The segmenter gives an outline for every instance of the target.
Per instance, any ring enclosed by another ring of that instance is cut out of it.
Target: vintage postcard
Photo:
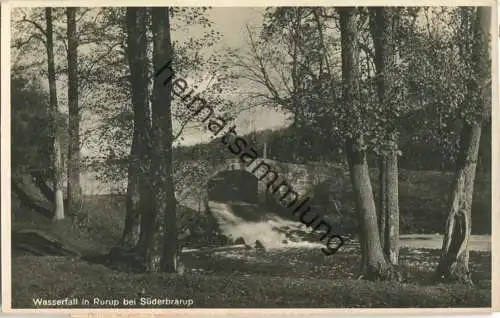
[[[493,121],[498,119],[498,48],[497,7],[495,2],[420,3],[289,2],[245,3],[176,1],[163,3],[70,1],[64,2],[9,1],[2,4],[2,229],[3,309],[8,312],[117,313],[250,313],[354,313],[361,309],[403,313],[457,312],[488,313],[495,305],[492,262],[492,236],[499,210],[491,196],[496,193],[494,160],[498,160]]]

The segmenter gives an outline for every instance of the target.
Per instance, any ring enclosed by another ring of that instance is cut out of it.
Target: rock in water
[[[242,244],[246,244],[244,239],[241,237],[240,237],[236,239],[234,243],[234,244],[238,245]]]
[[[260,240],[256,240],[255,244],[255,248],[261,250],[265,250],[265,247],[264,246]]]

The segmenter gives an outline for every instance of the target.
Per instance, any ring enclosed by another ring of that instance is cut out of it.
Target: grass
[[[490,290],[491,272],[489,253],[472,252],[471,261],[474,267],[476,287],[472,289],[458,285],[432,285],[431,275],[437,260],[437,250],[420,251],[420,256],[406,249],[402,250],[401,267],[411,283],[371,282],[354,280],[359,260],[357,247],[352,247],[327,258],[316,250],[295,249],[260,252],[253,250],[218,253],[210,255],[192,255],[185,258],[186,268],[185,275],[181,277],[169,274],[137,274],[117,271],[103,266],[65,257],[42,257],[24,256],[13,259],[13,308],[34,307],[32,298],[58,299],[66,297],[112,299],[141,299],[139,297],[192,299],[195,307],[243,308],[248,307],[266,308],[279,307],[321,307],[325,308],[364,307],[489,307],[491,300]]]
[[[435,285],[432,279],[432,273],[437,264],[439,253],[438,249],[402,248],[400,257],[401,269],[405,274],[404,283],[356,281],[355,277],[359,267],[360,255],[358,245],[349,244],[333,256],[327,257],[317,250],[297,249],[260,251],[248,250],[207,254],[186,254],[184,258],[186,269],[184,276],[133,273],[86,262],[77,258],[19,255],[12,258],[12,308],[34,308],[33,298],[57,299],[67,297],[113,299],[149,297],[189,298],[194,301],[193,307],[270,307],[350,307],[491,307],[491,252],[471,252],[470,259],[471,269],[475,285],[472,289],[459,285]],[[85,219],[77,222],[69,219],[54,223],[44,217],[15,205],[16,201],[13,197],[13,229],[37,229],[47,233],[84,255],[107,252],[119,239],[124,223],[125,208],[122,201],[112,196],[92,196],[85,199]],[[406,224],[406,231],[434,233],[443,231],[447,197],[452,175],[434,172],[400,171],[400,202],[402,223]],[[479,224],[479,228],[491,227],[491,204],[490,177],[478,176],[474,197],[473,224]],[[348,180],[340,180],[332,190],[346,207],[350,204]],[[187,224],[199,216],[192,210],[180,208],[178,213]],[[345,221],[339,220],[339,227]]]

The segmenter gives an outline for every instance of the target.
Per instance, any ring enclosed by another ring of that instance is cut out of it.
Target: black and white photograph
[[[124,309],[163,310],[205,308],[248,309],[468,308],[476,310],[492,308],[492,110],[497,78],[492,76],[493,45],[497,45],[496,6],[380,6],[324,6],[311,3],[289,6],[204,6],[104,6],[84,7],[75,2],[52,7],[29,6],[12,0],[3,10],[10,10],[10,43],[2,43],[10,52],[10,106],[10,150],[10,227],[4,238],[10,239],[9,295],[3,295],[4,311],[31,310]]]

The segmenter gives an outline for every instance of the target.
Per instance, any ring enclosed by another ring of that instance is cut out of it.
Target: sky
[[[224,36],[218,45],[221,49],[226,46],[232,49],[246,50],[247,46],[247,31],[246,26],[261,26],[263,19],[264,7],[221,7],[212,9],[210,15],[215,25],[214,27]],[[278,111],[266,108],[260,108],[242,112],[236,119],[235,123],[238,133],[243,134],[251,131],[269,129],[276,129],[286,126],[286,115]],[[196,143],[209,141],[212,133],[203,128],[201,129],[188,129],[184,135],[184,145],[191,145]],[[240,89],[244,90],[244,86]]]

